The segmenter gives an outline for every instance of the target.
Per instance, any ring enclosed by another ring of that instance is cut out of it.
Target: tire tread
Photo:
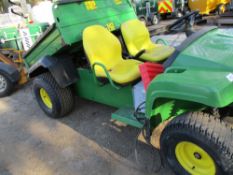
[[[187,129],[193,133],[190,133],[196,137],[204,136],[206,140],[206,142],[209,145],[213,144],[217,146],[218,150],[216,150],[220,156],[222,167],[224,171],[230,173],[228,174],[233,174],[233,160],[232,162],[233,154],[233,130],[231,126],[217,118],[209,114],[201,112],[193,112],[188,114],[184,114],[173,119],[167,126],[164,130],[162,134],[174,132],[174,128],[176,130],[180,130],[187,131]]]
[[[61,105],[61,110],[59,114],[54,118],[59,118],[64,116],[71,112],[73,110],[75,102],[73,94],[71,88],[61,88],[56,81],[53,76],[49,73],[46,73],[42,74],[35,79],[39,80],[35,82],[42,81],[43,81],[51,87],[50,91],[54,91],[58,98]]]

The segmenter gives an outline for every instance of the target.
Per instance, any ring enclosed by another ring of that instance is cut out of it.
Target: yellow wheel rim
[[[213,160],[209,154],[207,152],[197,145],[193,143],[185,141],[178,143],[175,150],[175,154],[177,159],[180,164],[186,171],[192,175],[215,175],[216,173],[216,169],[215,164]]]
[[[51,99],[45,89],[41,88],[40,91],[40,96],[42,100],[46,107],[49,107],[47,108],[52,109],[52,103]]]

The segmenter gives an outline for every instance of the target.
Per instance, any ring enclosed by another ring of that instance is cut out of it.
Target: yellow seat
[[[164,60],[170,56],[175,50],[173,47],[167,46],[160,44],[156,44],[151,41],[149,32],[146,27],[142,22],[137,19],[133,19],[126,22],[121,25],[121,31],[127,48],[129,52],[132,56],[135,56],[140,52],[144,50],[143,54],[139,56],[139,59],[146,61],[148,61],[155,62]]]
[[[102,26],[96,25],[88,27],[84,30],[83,35],[83,44],[85,52],[90,62],[91,66],[95,65],[95,63],[100,63],[104,65],[108,72],[114,82],[121,84],[126,84],[131,82],[139,78],[140,78],[139,65],[142,62],[135,60],[124,60],[122,57],[122,50],[121,45],[119,41],[115,36]],[[97,77],[107,77],[106,73],[102,67],[97,64],[94,68]]]

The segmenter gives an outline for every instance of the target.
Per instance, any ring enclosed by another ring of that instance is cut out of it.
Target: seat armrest
[[[120,89],[120,87],[114,83],[105,65],[101,63],[97,62],[95,62],[92,66],[93,73],[94,75],[94,79],[97,84],[99,84],[99,82],[96,75],[95,68],[97,66],[101,67],[104,71],[107,77],[107,78],[112,86],[117,89]]]
[[[159,39],[156,39],[155,43],[158,44],[162,43],[162,44],[167,46],[168,45],[169,45],[168,41],[165,40],[161,38],[157,38]]]

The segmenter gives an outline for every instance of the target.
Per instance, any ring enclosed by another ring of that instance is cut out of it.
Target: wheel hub
[[[50,96],[48,94],[45,89],[41,88],[40,91],[40,96],[44,104],[47,108],[52,109],[52,102]]]
[[[6,90],[7,86],[7,82],[4,76],[0,75],[0,92],[2,92]]]
[[[211,156],[203,149],[199,146],[191,142],[183,141],[179,143],[178,143],[175,150],[175,154],[177,159],[180,164],[189,174],[196,175],[211,175],[216,174],[216,169],[215,164]]]
[[[195,158],[200,160],[202,158],[200,154],[197,152],[194,153]]]

